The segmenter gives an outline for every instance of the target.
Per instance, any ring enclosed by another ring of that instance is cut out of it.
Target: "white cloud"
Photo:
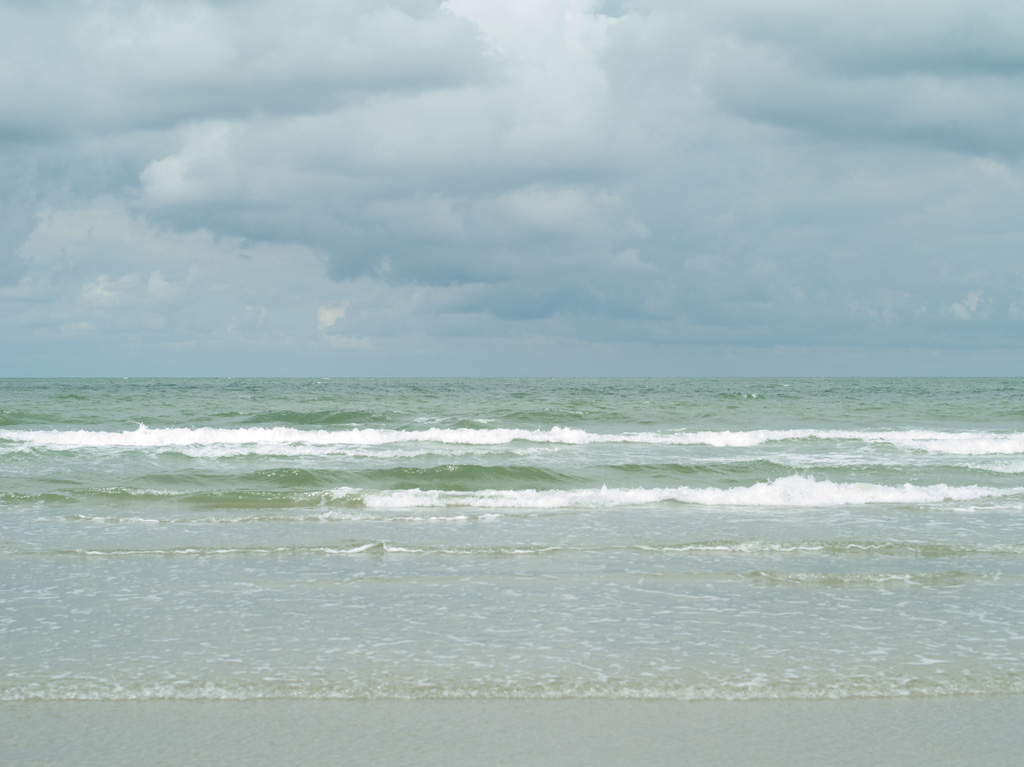
[[[95,280],[83,285],[81,291],[81,300],[86,304],[98,307],[113,307],[120,304],[137,300],[140,286],[140,279],[138,274],[131,274],[112,280],[106,275],[101,275]]]
[[[219,120],[190,126],[185,130],[182,148],[176,153],[150,163],[140,174],[143,194],[148,203],[159,205],[200,204],[244,196],[237,164],[229,160],[232,127],[228,122]]]
[[[500,212],[513,226],[546,232],[592,234],[604,228],[609,222],[610,214],[619,200],[605,189],[591,189],[575,187],[554,188],[543,186],[516,189],[498,197],[496,206]]]
[[[977,315],[982,314],[986,314],[988,307],[992,302],[988,299],[982,300],[983,290],[971,290],[962,300],[951,305],[950,312],[955,318],[962,320],[971,320]]]
[[[323,331],[334,326],[337,322],[345,317],[347,304],[334,307],[320,307],[317,312],[318,329]]]
[[[181,292],[181,287],[170,282],[166,279],[160,271],[151,272],[147,281],[147,295],[150,300],[159,301],[167,301],[175,298],[179,296]]]

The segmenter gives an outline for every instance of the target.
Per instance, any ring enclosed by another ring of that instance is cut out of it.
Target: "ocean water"
[[[1024,379],[261,379],[7,380],[0,389],[0,700],[413,699],[801,700],[1024,693]]]

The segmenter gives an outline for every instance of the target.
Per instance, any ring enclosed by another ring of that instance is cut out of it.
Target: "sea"
[[[0,701],[288,700],[587,700],[730,701],[937,697],[1024,693],[1024,379],[961,378],[497,379],[317,379],[3,379],[0,388]]]

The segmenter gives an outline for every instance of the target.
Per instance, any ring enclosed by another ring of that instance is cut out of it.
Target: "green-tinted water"
[[[7,671],[0,688],[2,698],[426,697],[809,698],[1024,691],[1024,406],[1024,383],[1015,379],[807,379],[311,380],[0,380],[0,628]]]

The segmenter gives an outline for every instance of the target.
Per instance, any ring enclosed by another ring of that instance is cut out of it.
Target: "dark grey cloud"
[[[315,114],[329,111],[355,99],[391,91],[413,92],[477,82],[500,75],[469,22],[418,3],[281,3],[134,2],[122,1],[49,5],[17,3],[0,5],[0,29],[4,30],[4,86],[0,91],[0,141],[53,142],[78,136],[173,127],[187,122],[269,115]]]
[[[1024,11],[1010,3],[969,3],[953,0],[939,3],[911,2],[898,6],[874,2],[832,8],[815,3],[787,2],[725,8],[721,41],[710,54],[714,59],[711,92],[724,108],[742,116],[816,134],[820,137],[873,143],[883,141],[940,148],[963,153],[1018,156],[1024,146],[1020,129],[1024,122],[1024,108],[1017,97],[1024,85],[1024,54],[1017,42],[1024,31]]]
[[[892,77],[922,75],[951,77],[978,76],[1015,76],[1024,74],[1024,55],[1018,42],[1024,32],[1024,11],[1014,2],[965,3],[958,0],[908,0],[897,7],[877,0],[832,7],[802,0],[796,2],[724,4],[723,16],[729,29],[741,40],[775,49],[808,67],[846,77]]]
[[[731,373],[744,355],[767,371],[775,360],[822,360],[842,371],[842,348],[859,361],[874,350],[890,364],[982,349],[1019,351],[1024,309],[1024,272],[1019,263],[1024,60],[1018,44],[1024,13],[1000,0],[832,6],[794,0],[703,2],[544,0],[512,4],[468,0],[397,2],[110,2],[0,4],[0,284],[5,347],[27,373],[43,354],[85,363],[89,350],[130,349],[140,364],[190,365],[193,373],[255,357],[312,372],[399,372],[403,358],[423,373],[432,357],[473,373],[475,358],[512,374],[531,359],[582,365],[590,354],[666,373],[668,349]]]

